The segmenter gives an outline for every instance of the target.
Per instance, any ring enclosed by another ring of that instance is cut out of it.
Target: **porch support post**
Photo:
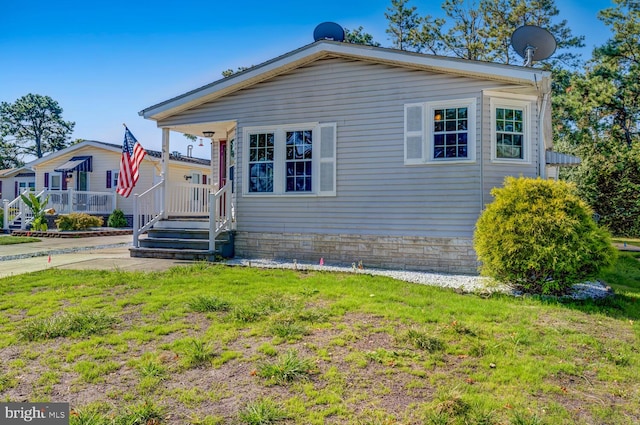
[[[21,199],[18,203],[19,207],[19,215],[21,218],[21,230],[25,230],[26,228],[26,209],[22,200]]]
[[[209,220],[209,251],[215,252],[215,245],[217,222],[217,217],[218,215],[216,209],[218,204],[215,193],[209,193],[208,197],[210,217]]]
[[[170,149],[170,128],[162,128],[162,145],[161,168],[161,179],[163,183],[161,193],[162,198],[161,202],[163,213],[162,219],[168,219],[168,203],[169,197],[167,192],[168,186],[167,182],[168,178],[168,165]]]
[[[139,245],[139,240],[140,218],[140,213],[138,210],[139,205],[138,200],[139,195],[136,192],[133,196],[133,212],[134,210],[132,226],[133,224],[133,247],[138,249]]]
[[[4,209],[2,228],[4,231],[8,230],[8,225],[9,209],[8,205],[10,201],[4,198],[3,203],[3,211]]]
[[[210,163],[211,167],[211,185],[214,186],[218,184],[219,180],[217,168],[216,169],[219,159],[218,149],[217,146],[217,142],[215,142],[213,138],[210,139],[211,145],[211,159]],[[218,188],[212,191],[215,192],[220,189]]]

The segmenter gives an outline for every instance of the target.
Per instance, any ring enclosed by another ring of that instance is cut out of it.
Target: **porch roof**
[[[547,150],[545,153],[546,165],[559,166],[576,166],[581,164],[581,159],[578,157],[573,155],[561,153],[551,150]]]
[[[71,158],[71,159],[55,169],[53,171],[60,172],[81,171],[88,172],[92,172],[92,156],[75,156]]]

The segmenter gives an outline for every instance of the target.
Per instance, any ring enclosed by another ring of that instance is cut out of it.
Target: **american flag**
[[[126,126],[125,133],[116,191],[119,194],[124,197],[128,197],[135,185],[139,177],[139,166],[146,154],[146,152]]]

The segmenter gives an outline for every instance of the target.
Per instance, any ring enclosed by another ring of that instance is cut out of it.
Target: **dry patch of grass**
[[[595,423],[624,424],[640,422],[640,352],[640,263],[624,255],[616,268],[604,276],[617,292],[616,298],[602,301],[558,301],[550,299],[463,295],[448,290],[362,275],[235,268],[198,264],[161,273],[85,272],[54,270],[0,279],[0,397],[6,401],[69,401],[74,411],[71,424],[116,424],[125,423],[180,424],[336,423],[345,424],[516,424]]]

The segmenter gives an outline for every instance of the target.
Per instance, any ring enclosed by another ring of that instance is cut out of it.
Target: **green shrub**
[[[49,200],[49,195],[43,200],[38,196],[30,192],[26,195],[22,194],[20,196],[23,202],[32,212],[33,218],[30,224],[31,226],[31,230],[38,231],[42,231],[46,232],[48,228],[47,220],[45,216],[46,212],[45,208]]]
[[[124,215],[123,211],[117,209],[112,212],[108,218],[107,223],[108,227],[116,228],[120,228],[127,227],[128,223]]]
[[[538,179],[506,177],[504,188],[493,188],[494,202],[488,205],[477,222],[474,238],[474,246],[481,264],[482,273],[507,283],[527,293],[542,294],[564,294],[570,289],[571,285],[596,274],[599,270],[612,264],[615,259],[615,250],[611,244],[609,233],[597,225],[587,204],[578,197],[575,187],[570,183]]]
[[[98,216],[92,216],[85,213],[73,213],[66,215],[61,215],[55,222],[58,229],[63,231],[70,230],[85,230],[94,227],[101,227],[103,224],[103,218]]]

